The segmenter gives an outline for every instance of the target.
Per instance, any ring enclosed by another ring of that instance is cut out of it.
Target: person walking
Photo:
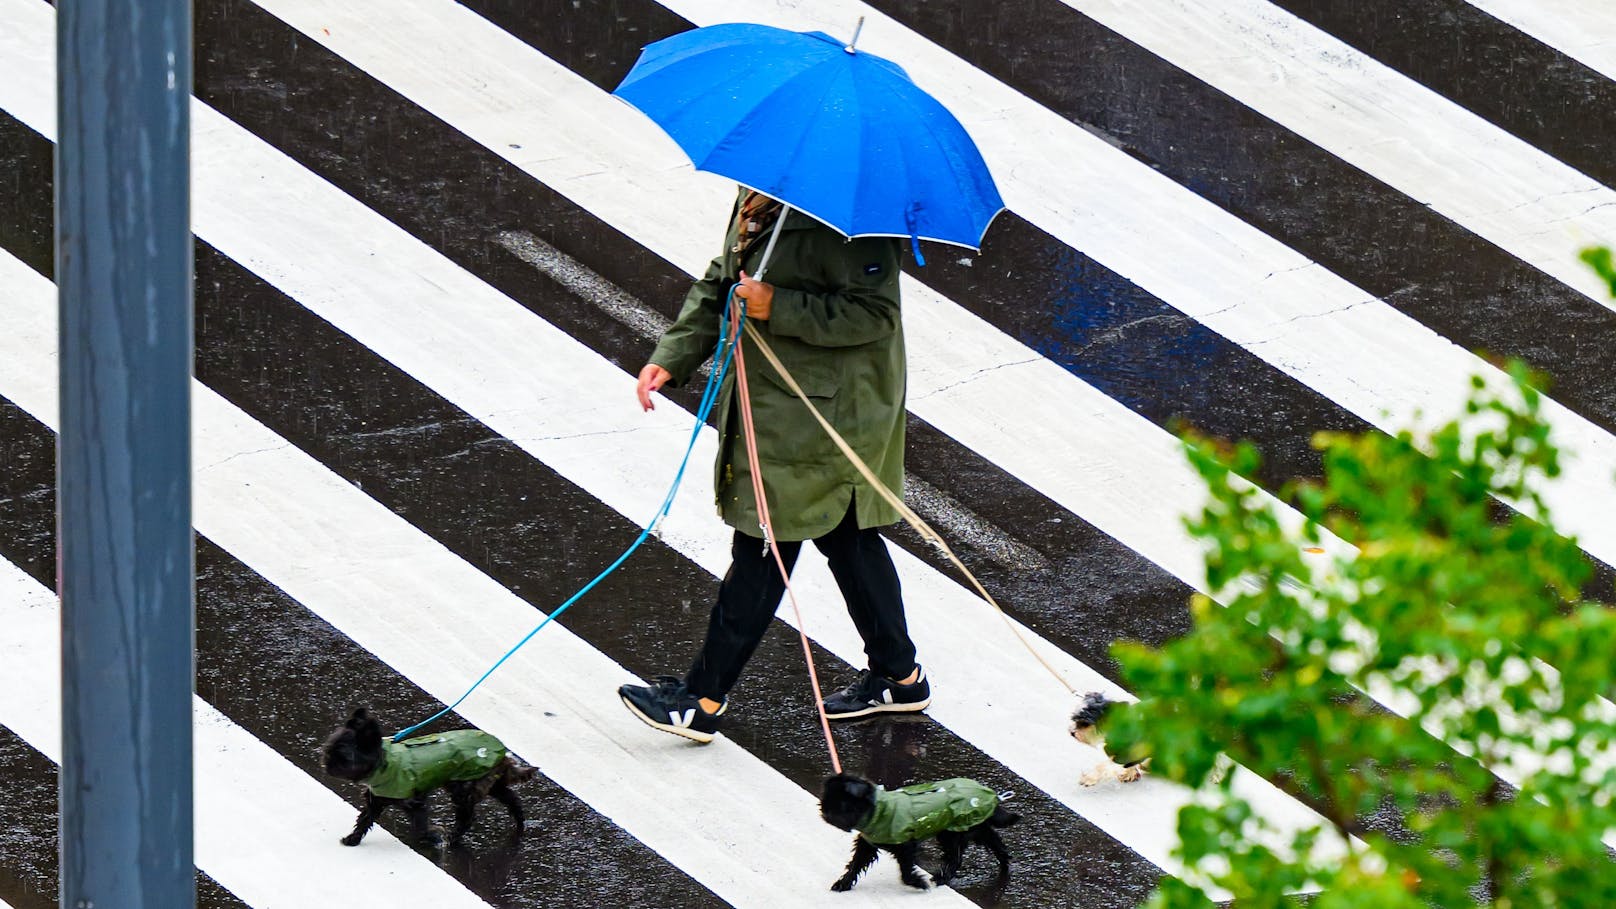
[[[763,283],[752,277],[781,213],[780,202],[743,188],[732,213],[723,251],[690,290],[677,320],[664,334],[638,378],[637,395],[642,409],[653,410],[652,392],[685,383],[713,353],[730,286],[753,324],[814,404],[889,489],[902,494],[904,457],[906,366],[899,297],[900,241],[887,237],[849,238],[798,210],[787,211]],[[865,647],[867,665],[849,685],[825,698],[823,705],[831,720],[924,709],[931,703],[930,685],[909,635],[897,573],[878,527],[899,521],[897,510],[874,492],[752,344],[743,337],[757,449],[775,542],[789,571],[806,539],[825,555]],[[618,693],[633,715],[655,728],[705,743],[719,731],[731,689],[769,627],[785,586],[763,538],[731,372],[725,376],[717,403],[719,444],[714,479],[717,512],[733,530],[732,564],[720,583],[703,645],[684,677],[658,676],[650,686],[623,685]]]

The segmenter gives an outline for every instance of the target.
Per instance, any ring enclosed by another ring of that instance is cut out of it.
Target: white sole
[[[831,720],[841,720],[854,719],[881,713],[908,713],[924,711],[930,704],[932,699],[928,698],[923,701],[903,704],[885,704],[869,706],[859,711],[839,714],[827,714],[827,718]]]
[[[709,744],[715,737],[717,733],[707,733],[670,724],[657,722],[645,714],[632,702],[627,698],[620,695],[620,699],[633,715],[652,728],[688,739],[701,744]]]

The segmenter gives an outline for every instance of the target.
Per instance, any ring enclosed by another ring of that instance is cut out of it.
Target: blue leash
[[[392,739],[395,743],[453,711],[505,662],[541,630],[586,594],[627,560],[648,537],[656,531],[661,521],[670,511],[695,444],[717,399],[722,382],[733,356],[736,339],[727,335],[727,314],[731,302],[728,298],[720,318],[720,331],[714,358],[719,364],[717,369],[711,371],[696,413],[695,423],[685,452],[671,487],[656,515],[635,540],[612,564],[553,611],[501,657],[455,701],[432,716],[395,734]],[[729,298],[733,298],[734,286],[729,290]],[[739,324],[744,324],[744,310]]]

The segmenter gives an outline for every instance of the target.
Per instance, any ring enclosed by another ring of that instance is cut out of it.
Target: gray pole
[[[59,573],[62,602],[62,764],[60,778],[61,902],[68,909],[186,909],[195,905],[192,813],[193,569],[189,455],[192,269],[189,193],[190,0],[58,0],[57,278],[60,297]]]

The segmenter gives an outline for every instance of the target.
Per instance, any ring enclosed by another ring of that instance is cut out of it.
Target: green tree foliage
[[[1613,261],[1613,251],[1608,247],[1595,247],[1585,250],[1581,255],[1582,260],[1592,267],[1609,285],[1612,296],[1616,298],[1616,261]]]
[[[1427,434],[1320,435],[1326,473],[1322,482],[1293,485],[1281,493],[1305,524],[1246,481],[1260,466],[1254,449],[1191,439],[1188,456],[1210,490],[1209,505],[1187,525],[1205,547],[1209,597],[1195,598],[1193,631],[1158,649],[1123,643],[1116,650],[1128,686],[1150,698],[1116,716],[1107,731],[1112,743],[1149,742],[1155,770],[1196,790],[1177,818],[1186,877],[1165,879],[1149,905],[1176,909],[1234,895],[1238,909],[1295,906],[1295,892],[1319,890],[1310,909],[1398,909],[1402,907],[1616,907],[1616,864],[1603,841],[1616,843],[1616,710],[1607,699],[1616,689],[1616,610],[1581,598],[1592,569],[1574,542],[1555,533],[1536,488],[1559,472],[1559,457],[1528,376],[1517,366],[1498,390],[1476,385],[1464,416]],[[1326,823],[1300,833],[1272,830],[1239,794],[1240,773],[1215,772],[1228,758],[1312,805]],[[1504,515],[1495,498],[1516,506]]]

